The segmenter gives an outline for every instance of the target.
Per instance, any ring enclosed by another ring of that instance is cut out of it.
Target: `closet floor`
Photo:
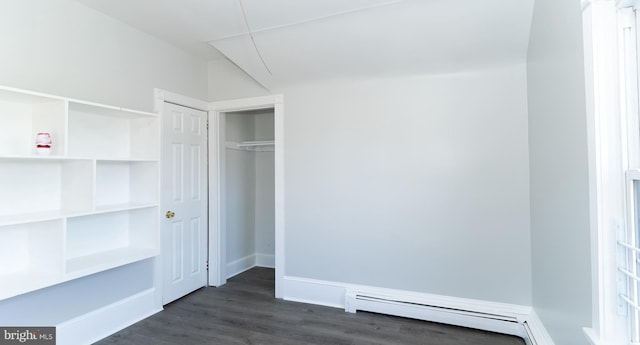
[[[114,344],[130,345],[205,344],[283,344],[319,344],[336,345],[377,344],[464,345],[525,345],[524,339],[512,336],[454,326],[364,312],[347,313],[340,309],[274,299],[274,270],[265,268],[254,268],[228,280],[227,284],[219,288],[203,288],[166,306],[164,310],[96,343],[101,345]]]

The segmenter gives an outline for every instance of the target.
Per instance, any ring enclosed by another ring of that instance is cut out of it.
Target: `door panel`
[[[191,250],[190,265],[191,269],[190,273],[193,274],[199,273],[203,268],[199,259],[201,252],[201,235],[200,218],[192,218],[190,224],[190,242]]]
[[[171,265],[173,269],[172,279],[172,283],[174,283],[183,280],[183,266],[182,262],[183,256],[183,247],[182,243],[183,233],[183,221],[172,222],[172,241],[173,239],[172,248],[172,256]]]
[[[167,213],[163,222],[163,259],[164,263],[163,304],[167,304],[207,284],[207,234],[205,230],[207,222],[207,199],[201,196],[206,195],[207,177],[206,157],[207,149],[206,112],[171,104],[165,102],[163,112],[162,165],[162,210]]]

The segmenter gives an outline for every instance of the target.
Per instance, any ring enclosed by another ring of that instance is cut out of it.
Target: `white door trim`
[[[284,269],[285,265],[285,234],[284,189],[285,178],[284,173],[284,120],[283,99],[282,95],[266,96],[209,103],[209,117],[212,128],[209,132],[209,242],[210,253],[209,284],[215,286],[223,285],[226,281],[225,270],[220,266],[225,262],[224,258],[225,250],[223,244],[226,238],[220,215],[221,208],[220,201],[222,192],[220,182],[222,163],[220,159],[219,150],[223,148],[219,142],[222,125],[221,113],[238,111],[274,108],[274,150],[275,178],[275,298],[283,298]]]
[[[208,112],[209,108],[209,103],[193,98],[164,90],[155,87],[154,92],[154,111],[158,114],[162,114],[165,106],[165,102],[187,107]],[[164,245],[162,241],[163,236],[160,236],[160,253],[155,260],[155,279],[154,283],[156,293],[154,297],[156,305],[162,308],[163,302],[164,284],[163,286]],[[160,188],[160,193],[162,193],[162,188]],[[160,175],[164,172],[160,171]]]

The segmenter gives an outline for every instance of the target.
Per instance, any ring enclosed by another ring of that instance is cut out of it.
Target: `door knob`
[[[175,213],[171,211],[166,211],[165,216],[165,217],[169,219],[169,218],[173,218],[175,215]]]

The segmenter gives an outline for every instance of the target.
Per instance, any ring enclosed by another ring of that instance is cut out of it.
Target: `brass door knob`
[[[175,215],[175,213],[171,211],[166,211],[165,216],[165,217],[169,219],[169,218],[173,218]]]

